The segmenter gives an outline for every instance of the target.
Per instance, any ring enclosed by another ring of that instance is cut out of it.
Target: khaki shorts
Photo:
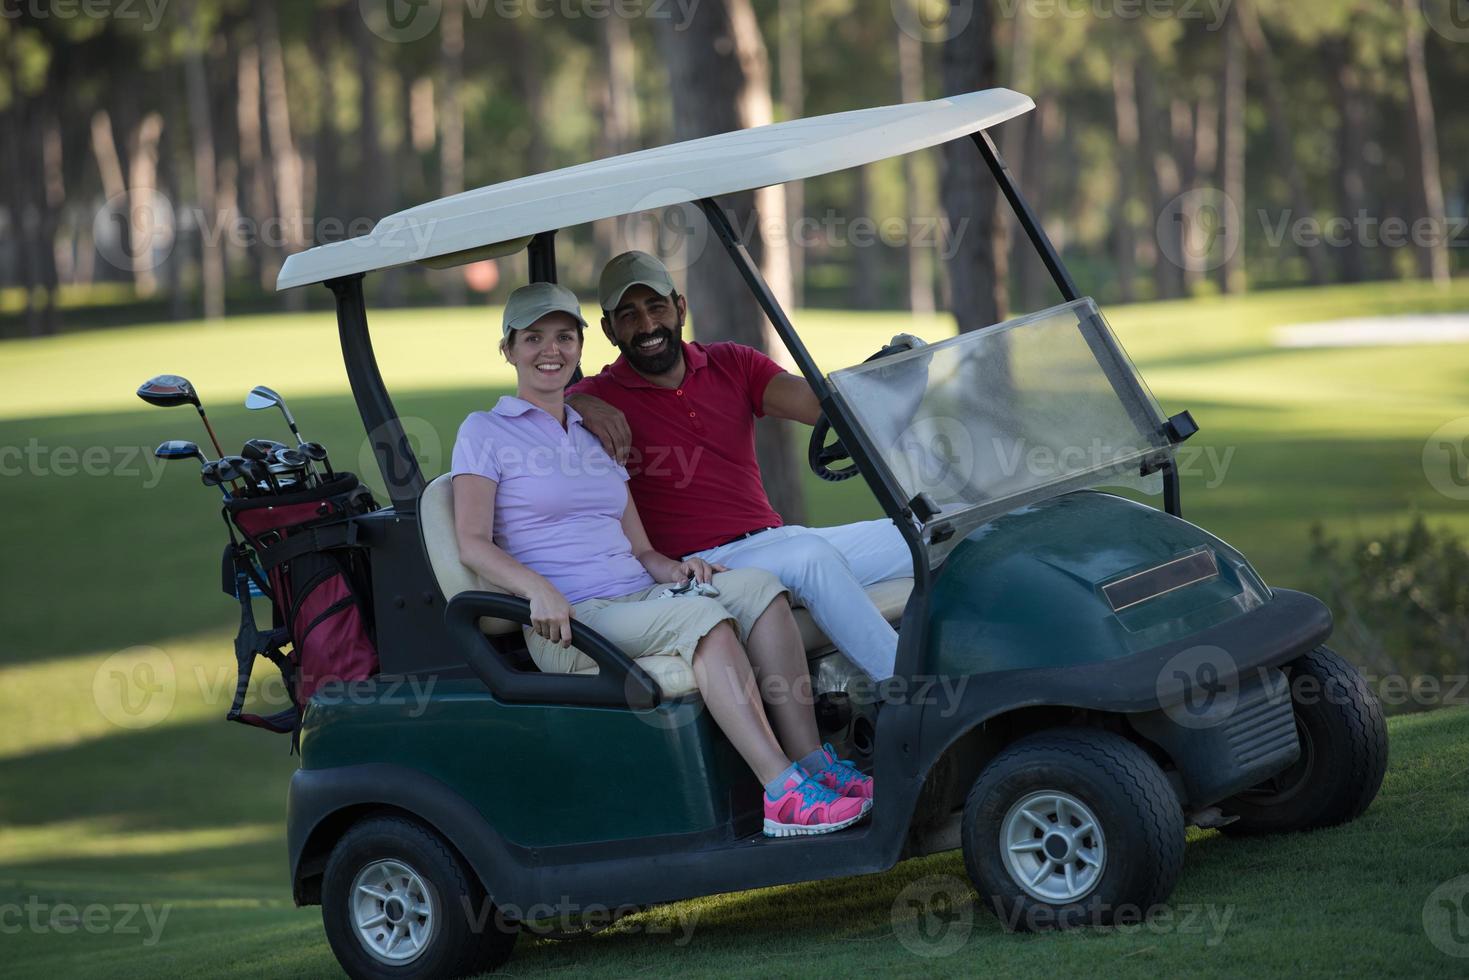
[[[714,574],[712,582],[721,591],[718,597],[686,596],[652,599],[646,597],[668,586],[664,582],[628,595],[610,599],[590,599],[573,605],[573,619],[597,632],[635,659],[655,655],[679,655],[691,664],[699,641],[722,622],[733,622],[742,641],[775,598],[787,592],[776,576],[756,568],[744,568]],[[593,668],[596,662],[574,647],[562,647],[536,634],[527,626],[524,630],[529,653],[541,672],[568,673]]]

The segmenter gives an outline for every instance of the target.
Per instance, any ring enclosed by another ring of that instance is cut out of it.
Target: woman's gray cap
[[[601,274],[599,284],[599,301],[601,309],[609,312],[616,309],[626,291],[634,285],[644,285],[652,289],[660,296],[670,296],[675,290],[675,285],[664,264],[654,256],[642,251],[629,251],[616,256],[608,262]]]
[[[502,339],[507,339],[512,331],[527,328],[549,313],[562,312],[569,314],[585,329],[587,325],[581,313],[579,303],[575,295],[568,289],[555,283],[539,282],[520,287],[511,294],[505,306],[502,328]]]

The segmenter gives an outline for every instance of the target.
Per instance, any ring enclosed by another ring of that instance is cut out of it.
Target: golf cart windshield
[[[1164,416],[1090,298],[1082,299],[921,348],[895,354],[831,373],[830,379],[880,458],[909,499],[925,493],[939,512],[926,521],[925,536],[933,563],[976,527],[1010,511],[1068,491],[1105,484],[1134,486],[1172,453]],[[946,538],[938,533],[946,524],[954,533]]]

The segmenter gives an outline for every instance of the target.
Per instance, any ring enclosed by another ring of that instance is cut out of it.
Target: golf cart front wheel
[[[1230,835],[1253,835],[1310,830],[1345,823],[1360,815],[1376,796],[1384,775],[1388,756],[1387,732],[1379,701],[1357,670],[1330,648],[1320,647],[1284,667],[1289,680],[1301,753],[1292,766],[1268,780],[1219,804],[1220,810],[1239,819],[1220,828]]]
[[[350,829],[332,850],[325,872],[322,889],[323,922],[330,945],[344,971],[355,980],[413,980],[426,978],[470,976],[497,968],[509,958],[516,936],[515,927],[503,922],[476,879],[456,853],[437,835],[416,823],[398,817],[378,817],[363,821]]]
[[[1057,729],[1022,738],[991,761],[971,788],[964,810],[962,840],[966,869],[979,894],[1006,927],[1018,931],[1085,925],[1107,925],[1120,918],[1141,916],[1170,895],[1183,863],[1184,821],[1179,801],[1156,763],[1139,747],[1116,734],[1094,729]]]

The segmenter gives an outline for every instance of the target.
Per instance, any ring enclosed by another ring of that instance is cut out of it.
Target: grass
[[[229,683],[232,602],[218,592],[219,515],[185,463],[161,470],[145,451],[168,437],[202,438],[192,413],[143,407],[131,392],[147,375],[180,370],[197,384],[224,443],[286,432],[278,416],[245,412],[238,403],[251,384],[269,383],[288,396],[307,436],[328,444],[338,465],[372,473],[328,314],[236,318],[223,325],[145,326],[4,343],[0,364],[0,581],[0,713],[0,917],[7,976],[109,975],[320,976],[334,970],[316,912],[290,907],[281,828],[284,785],[294,765],[281,741],[221,722]],[[1374,971],[1404,975],[1453,970],[1422,930],[1422,903],[1436,884],[1469,869],[1463,780],[1469,768],[1469,711],[1394,719],[1393,761],[1382,797],[1363,820],[1338,830],[1256,843],[1195,834],[1174,906],[1231,915],[1222,932],[1130,930],[1009,938],[981,911],[960,953],[932,959],[910,954],[899,939],[915,924],[893,905],[905,886],[931,875],[963,877],[953,854],[911,862],[883,876],[723,896],[650,911],[580,945],[521,941],[513,973],[799,972],[817,950],[853,972],[877,969],[899,975],[1052,970],[1115,974]],[[1168,412],[1189,408],[1203,427],[1184,484],[1185,514],[1244,549],[1273,584],[1310,586],[1305,544],[1312,520],[1344,534],[1403,525],[1414,511],[1469,532],[1469,512],[1431,487],[1422,466],[1424,440],[1441,424],[1464,414],[1469,345],[1300,350],[1271,346],[1273,326],[1345,316],[1469,308],[1469,289],[1395,283],[1111,309],[1110,320]],[[510,376],[493,354],[493,310],[388,311],[373,318],[382,369],[430,473],[443,470],[459,420],[509,387]],[[952,328],[893,315],[807,312],[797,318],[819,363],[828,370],[860,359],[900,329],[935,338]],[[96,903],[94,923],[124,902],[170,910],[156,945],[141,933],[8,929],[31,896],[44,903]],[[813,520],[834,523],[876,513],[858,480],[834,487],[807,480]],[[173,697],[158,723],[136,728],[118,698],[115,673],[147,678]],[[611,359],[602,340],[589,338],[588,366]],[[697,924],[692,942],[678,945],[680,916]]]

